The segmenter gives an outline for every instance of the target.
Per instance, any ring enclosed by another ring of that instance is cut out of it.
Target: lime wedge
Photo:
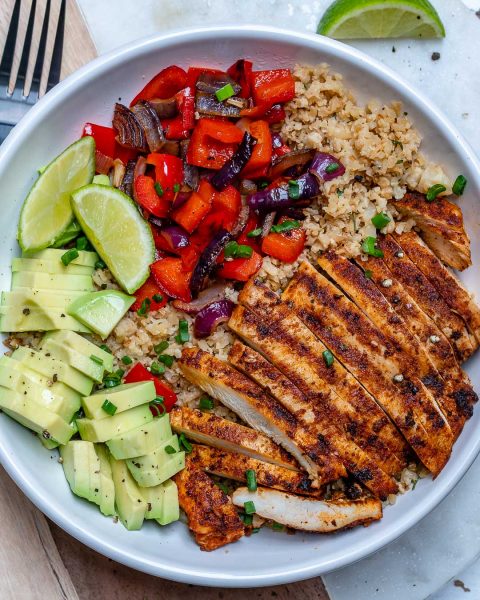
[[[92,184],[84,187],[72,194],[72,206],[76,217],[88,239],[123,289],[131,293],[140,287],[149,276],[149,266],[154,260],[154,243],[149,225],[143,218],[130,198],[116,188],[97,184]]]
[[[428,0],[336,0],[329,7],[323,16],[318,26],[317,33],[337,39],[389,38],[436,38],[445,37],[445,28],[437,12]]]
[[[135,301],[135,297],[128,296],[120,291],[114,290],[104,290],[83,295],[73,301],[67,308],[67,313],[72,316],[85,325],[104,339],[108,337],[111,332]]]
[[[18,240],[23,251],[35,251],[51,246],[68,227],[74,218],[70,202],[71,192],[91,182],[95,173],[95,144],[92,137],[86,136],[71,145],[50,163],[36,181],[25,200],[21,211],[18,229]]]

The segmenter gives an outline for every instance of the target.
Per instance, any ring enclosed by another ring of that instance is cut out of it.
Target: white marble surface
[[[478,459],[462,482],[442,504],[417,527],[376,555],[323,578],[333,600],[419,600],[429,597],[438,600],[455,600],[466,593],[462,587],[454,584],[455,580],[464,582],[470,600],[480,598],[480,563],[475,560],[480,554],[480,519],[478,507],[480,503],[480,459]],[[410,82],[418,86],[440,106],[480,154],[480,71],[478,66],[480,54],[480,19],[474,12],[480,9],[480,0],[432,0],[447,28],[446,40],[431,40],[357,41],[353,45],[385,63]],[[175,0],[78,0],[99,52],[103,53],[133,40],[159,32],[191,27],[226,24],[263,24],[310,32],[315,31],[319,18],[331,0],[190,0],[183,2]],[[431,61],[433,51],[440,52],[441,60]]]

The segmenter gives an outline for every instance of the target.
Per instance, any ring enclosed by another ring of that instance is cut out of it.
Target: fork
[[[1,144],[10,131],[37,101],[50,89],[59,82],[62,58],[66,4],[66,0],[1,0],[0,12],[7,13],[0,16],[0,27],[2,19],[9,25],[4,28],[4,44],[2,50],[2,32],[0,28],[0,142]]]

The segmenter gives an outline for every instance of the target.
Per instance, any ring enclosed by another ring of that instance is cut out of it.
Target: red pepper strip
[[[230,122],[213,119],[200,119],[197,123],[192,135],[188,149],[187,156],[188,163],[198,166],[218,170],[232,157],[243,136],[242,131]]]
[[[172,219],[184,228],[187,232],[192,233],[200,224],[210,211],[212,206],[213,201],[212,186],[205,180],[201,180],[198,192],[193,192],[185,203],[179,208],[173,212]]]
[[[145,366],[140,363],[136,363],[128,373],[124,379],[125,383],[135,383],[145,381],[153,381],[157,396],[163,397],[164,401],[163,403],[167,412],[169,412],[173,406],[177,401],[177,396],[173,390],[164,382],[147,370]]]
[[[261,227],[261,223],[258,215],[254,211],[250,210],[249,216],[248,220],[244,229],[241,233],[237,238],[237,243],[240,245],[247,245],[251,247],[256,252],[260,254],[261,252],[261,244],[259,243],[260,237],[248,237],[247,234]]]
[[[153,78],[146,85],[131,102],[130,106],[134,105],[140,100],[150,100],[155,98],[164,99],[170,98],[180,90],[186,87],[187,83],[187,74],[184,70],[177,66],[173,65],[164,69]]]
[[[194,91],[192,87],[187,87],[176,94],[176,98],[179,114],[173,118],[161,120],[166,139],[173,140],[188,139],[190,136],[190,131],[195,127],[195,100]]]
[[[131,159],[135,158],[138,153],[137,151],[128,149],[122,147],[116,142],[115,138],[117,134],[113,128],[86,122],[82,132],[82,137],[89,135],[95,139],[96,150],[113,159],[118,158],[126,164]]]
[[[282,233],[269,233],[264,239],[262,243],[262,251],[266,254],[283,262],[287,263],[291,263],[295,261],[301,253],[305,245],[306,235],[303,228],[289,230]],[[282,222],[289,219],[284,217],[278,222]]]
[[[140,309],[144,300],[149,299],[150,303],[148,307],[150,311],[158,310],[164,307],[167,302],[167,297],[160,289],[151,276],[147,279],[147,281],[134,293],[136,300],[129,310],[136,311]],[[162,301],[157,301],[152,298],[155,296],[162,296]]]
[[[177,157],[169,154],[152,153],[147,156],[147,164],[154,165],[155,169],[156,182],[161,186],[162,193],[161,195],[163,201],[172,202],[176,194],[179,190],[183,182],[183,161]]]
[[[238,218],[241,208],[241,196],[239,190],[232,185],[228,185],[223,191],[217,191],[208,183],[209,186],[213,194],[213,201],[212,210],[222,213],[228,213],[229,216],[234,219],[234,224]]]
[[[151,265],[151,272],[155,281],[162,291],[172,298],[177,298],[186,302],[191,302],[190,284],[191,274],[184,271],[181,258],[168,257],[157,261]]]
[[[241,174],[242,177],[252,179],[265,176],[271,163],[272,153],[272,138],[269,126],[266,121],[261,120],[250,123],[250,133],[257,141],[251,157]]]
[[[187,84],[185,84],[195,90],[196,83],[200,74],[205,73],[220,73],[223,72],[217,69],[197,67],[189,67],[187,74]]]
[[[254,101],[257,106],[263,106],[267,105],[270,107],[275,104],[282,103],[292,100],[295,95],[295,81],[289,69],[277,69],[273,70],[257,71],[252,73],[252,90]]]
[[[239,59],[227,70],[227,74],[235,80],[242,88],[239,96],[242,98],[248,98],[251,96],[252,70],[253,66],[252,62],[244,59]]]
[[[138,204],[152,214],[158,217],[166,217],[170,209],[170,202],[164,198],[158,195],[155,189],[155,183],[151,177],[143,175],[138,175],[134,182],[135,196]]]
[[[226,279],[232,279],[238,281],[246,281],[260,269],[262,262],[262,258],[258,253],[254,251],[251,257],[243,259],[244,258],[235,259],[231,261],[225,262],[219,270],[218,275]]]
[[[182,261],[182,270],[186,272],[192,272],[198,261],[200,253],[191,243],[187,247],[181,248],[177,251]]]

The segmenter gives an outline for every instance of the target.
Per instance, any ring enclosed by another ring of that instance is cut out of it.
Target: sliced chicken
[[[201,469],[195,466],[191,458],[187,457],[185,468],[173,477],[177,485],[179,502],[188,519],[188,525],[201,549],[207,551],[212,551],[241,538],[245,534],[244,526],[238,515],[238,513],[229,496],[224,493]]]
[[[328,396],[321,390],[326,387],[316,374],[316,362],[306,342],[306,336],[312,336],[308,329],[301,332],[304,336],[299,344],[295,330],[292,331],[291,324],[271,319],[269,324],[261,320],[259,316],[242,306],[237,306],[230,319],[229,325],[232,330],[242,337],[255,349],[271,360],[303,393],[311,401],[307,404],[304,416],[299,408],[296,412],[297,418],[302,418],[302,422],[324,446],[330,452],[334,452],[342,461],[346,469],[369,489],[380,498],[384,498],[398,488],[397,484],[386,472],[381,469],[377,462],[350,438],[355,435],[355,420],[351,420],[351,434],[346,431],[348,422],[328,401]],[[315,421],[310,419],[309,411],[315,411]],[[313,343],[317,342],[313,335]]]
[[[421,232],[422,237],[435,254],[447,265],[458,270],[463,270],[472,264],[471,260],[470,241],[464,227],[462,211],[457,205],[450,202],[444,197],[438,197],[432,202],[428,202],[423,194],[416,192],[409,192],[400,200],[392,202],[396,209],[402,215],[415,220],[416,225]]]
[[[355,500],[350,500],[341,498],[334,500],[318,500],[301,497],[270,489],[260,488],[255,492],[251,492],[245,487],[236,489],[232,497],[235,506],[243,507],[245,502],[249,501],[254,503],[256,513],[262,517],[295,529],[314,532],[327,533],[353,527],[361,524],[365,525],[382,518],[382,506],[380,500],[370,497],[365,497]]]
[[[306,398],[302,393],[286,376],[259,353],[236,339],[229,353],[229,362],[246,374],[294,413],[300,421],[305,422],[306,426],[317,427],[317,423],[322,419],[317,406]],[[391,422],[383,415],[383,421],[377,423],[376,431],[371,433],[368,445],[362,445],[361,440],[357,444],[366,451],[374,447],[376,451],[374,456],[380,467],[386,472],[392,475],[400,473],[405,464],[405,454],[407,447],[403,439]],[[350,423],[349,427],[356,426],[356,423]]]
[[[299,315],[320,338],[325,342],[336,357],[347,366],[350,370],[375,397],[399,428],[420,459],[433,473],[438,474],[448,459],[453,442],[453,437],[449,427],[435,403],[418,380],[404,376],[395,362],[395,347],[340,290],[319,273],[308,263],[303,263],[282,296],[297,309]]]
[[[295,471],[300,471],[299,463],[282,448],[265,435],[251,428],[228,420],[213,414],[204,412],[184,406],[174,406],[170,414],[170,422],[173,430],[179,434],[183,433],[189,438],[197,442],[222,449],[243,454],[252,458]]]
[[[242,454],[195,444],[191,456],[196,466],[203,469],[209,473],[240,482],[246,482],[246,472],[250,470],[254,471],[256,479],[258,485],[277,489],[301,495],[319,495],[319,490],[313,490],[310,481],[305,473],[296,472],[282,467],[251,458]]]
[[[364,272],[347,259],[332,252],[328,252],[318,259],[318,263],[331,279],[351,297],[357,306],[356,310],[366,316],[363,320],[363,335],[364,343],[371,345],[373,340],[377,345],[374,359],[381,352],[384,364],[388,364],[393,371],[392,377],[399,373],[419,391],[417,401],[423,401],[422,396],[430,396],[430,404],[434,403],[446,418],[456,439],[462,429],[467,416],[459,410],[453,398],[445,388],[445,384],[428,354],[415,336],[411,335],[408,328],[401,317],[393,309],[387,300],[372,281],[364,276]],[[353,304],[346,301],[333,302],[334,306],[344,309],[344,318],[351,321],[350,308]],[[355,324],[350,324],[350,330],[358,335],[362,334]],[[333,287],[333,295],[337,288]],[[428,403],[424,406],[429,407]]]
[[[337,457],[329,452],[313,434],[302,427],[294,416],[249,379],[228,364],[197,348],[187,348],[183,350],[179,365],[184,376],[237,414],[252,427],[265,434],[291,454],[307,472],[312,479],[312,484],[321,485],[344,475],[346,471]]]
[[[396,241],[411,260],[437,290],[453,311],[457,313],[465,322],[468,328],[475,338],[478,346],[480,342],[480,308],[475,302],[469,292],[463,287],[458,279],[444,265],[416,233],[412,231],[401,235],[393,235]]]
[[[378,237],[378,245],[384,254],[383,258],[393,276],[408,292],[422,309],[437,325],[444,333],[454,349],[460,362],[467,360],[474,350],[476,344],[470,335],[463,320],[455,313],[451,309],[438,291],[429,281],[410,259],[391,235]]]

